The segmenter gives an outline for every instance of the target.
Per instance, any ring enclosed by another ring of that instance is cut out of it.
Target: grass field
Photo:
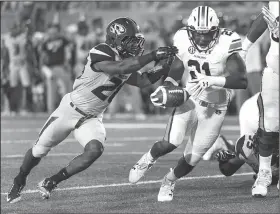
[[[213,161],[209,162],[203,161],[186,177],[182,179],[176,184],[174,198],[172,202],[167,203],[157,202],[157,196],[160,185],[160,181],[170,168],[176,165],[178,159],[182,156],[183,146],[157,161],[155,165],[144,178],[141,183],[132,186],[128,182],[128,174],[131,167],[136,163],[143,153],[147,151],[155,141],[161,139],[165,131],[166,117],[153,118],[143,121],[136,121],[132,119],[123,119],[103,120],[108,134],[104,153],[89,169],[60,184],[49,200],[42,200],[36,189],[36,184],[45,177],[49,176],[56,172],[82,151],[82,147],[75,141],[72,135],[50,152],[32,172],[28,178],[28,183],[24,190],[22,201],[11,205],[6,202],[6,194],[9,189],[21,163],[26,150],[32,146],[36,139],[39,131],[46,119],[46,116],[32,117],[1,118],[1,213],[9,214],[22,213],[279,213],[279,200],[277,186],[271,186],[267,197],[262,199],[251,198],[251,187],[253,183],[252,172],[248,166],[243,166],[235,176],[225,178],[219,171],[217,162]],[[235,140],[239,133],[237,118],[233,117],[227,117],[221,132],[230,139]]]

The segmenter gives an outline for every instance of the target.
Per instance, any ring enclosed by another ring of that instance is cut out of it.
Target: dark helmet
[[[143,50],[145,40],[143,35],[140,33],[140,29],[136,22],[133,20],[129,18],[119,18],[114,20],[107,26],[106,31],[106,43],[112,47],[117,49],[121,57],[125,58],[133,56],[136,56],[143,53],[144,49]]]

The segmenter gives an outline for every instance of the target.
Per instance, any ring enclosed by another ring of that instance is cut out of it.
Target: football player
[[[65,95],[62,99],[59,106],[50,116],[39,134],[39,137],[35,145],[26,152],[23,162],[17,175],[14,179],[13,184],[7,196],[7,201],[10,203],[18,202],[21,198],[20,194],[26,183],[26,179],[29,173],[52,148],[61,142],[73,131],[74,136],[79,143],[84,147],[84,152],[73,159],[67,166],[63,168],[57,173],[39,182],[38,186],[43,198],[49,198],[51,192],[59,183],[80,172],[88,168],[103,153],[106,134],[102,119],[103,113],[114,97],[125,83],[141,87],[147,86],[156,81],[166,72],[169,70],[169,60],[165,60],[166,64],[163,64],[163,69],[155,73],[144,74],[141,76],[137,71],[152,61],[158,61],[172,57],[178,52],[177,48],[173,46],[167,47],[162,47],[142,56],[144,42],[144,38],[137,23],[129,18],[118,18],[110,23],[106,30],[107,35],[105,43],[99,44],[91,49],[88,55],[87,62],[82,73],[74,82],[73,91]]]
[[[267,66],[263,71],[261,87],[261,92],[258,98],[258,105],[260,113],[259,126],[257,136],[259,143],[259,165],[258,176],[252,188],[252,196],[257,197],[265,197],[267,194],[267,187],[271,184],[272,178],[271,166],[272,152],[274,148],[279,142],[279,1],[275,1],[273,2],[269,2],[269,8],[265,7],[262,8],[262,12],[253,23],[242,45],[243,50],[241,53],[244,59],[248,50],[251,46],[262,34],[268,28],[270,32],[270,47],[266,59]]]
[[[27,33],[23,31],[23,27],[18,23],[14,23],[9,34],[4,37],[4,46],[7,48],[10,60],[9,65],[9,75],[10,89],[12,98],[11,107],[12,114],[14,114],[22,107],[21,113],[25,114],[27,109],[27,95],[31,90],[31,80],[30,73],[28,69],[27,56],[28,56],[27,47],[28,42],[27,37]],[[20,80],[22,87],[22,93],[19,98],[19,96],[17,91],[17,87]],[[21,103],[18,102],[21,101]]]
[[[234,174],[244,163],[248,164],[253,170],[253,171],[257,173],[259,169],[258,150],[259,144],[257,140],[256,135],[258,127],[259,113],[258,109],[257,100],[259,96],[259,92],[257,94],[245,101],[240,110],[239,118],[240,128],[240,138],[234,143],[228,140],[226,140],[224,136],[220,136],[210,149],[207,152],[203,157],[204,160],[209,160],[216,157],[219,162],[219,167],[221,172],[226,176],[230,176]],[[271,166],[272,168],[272,184],[277,184],[279,177],[279,148],[274,150]]]
[[[244,62],[237,52],[241,50],[241,40],[238,34],[227,29],[219,28],[219,20],[215,11],[211,8],[207,6],[200,6],[193,9],[188,19],[187,26],[177,31],[174,37],[174,45],[179,49],[168,76],[163,86],[169,84],[179,85],[177,81],[182,79],[182,83],[191,96],[184,104],[174,109],[173,113],[168,122],[165,134],[162,140],[155,143],[152,147],[132,168],[129,175],[129,179],[131,183],[136,183],[155,162],[160,157],[176,149],[183,141],[185,134],[188,138],[183,157],[179,161],[176,167],[164,177],[158,196],[158,201],[171,201],[173,198],[173,193],[175,185],[175,181],[191,172],[206,152],[213,144],[216,140],[219,134],[230,100],[230,89],[245,89],[247,86],[246,70]],[[158,102],[153,103],[158,106]]]

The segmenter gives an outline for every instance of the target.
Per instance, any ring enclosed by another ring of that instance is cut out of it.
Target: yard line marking
[[[102,185],[81,186],[68,187],[64,188],[58,188],[53,191],[69,191],[74,190],[93,189],[100,188],[113,187],[128,186],[132,186],[158,183],[162,182],[162,180],[149,180],[151,181],[146,181],[138,182],[137,184],[125,183],[108,184]],[[218,174],[220,175],[197,176],[195,177],[185,177],[178,180],[179,182],[183,180],[198,180],[202,179],[221,178],[226,178],[226,176],[222,175]],[[248,175],[252,175],[255,173],[251,172],[249,173],[241,173],[232,175],[231,177],[234,177]],[[39,190],[27,190],[22,192],[24,194],[30,194],[39,192]],[[6,191],[5,193],[1,193],[1,195],[7,195]]]
[[[135,152],[131,151],[133,152],[104,152],[103,155],[135,155],[142,155],[146,152],[143,151],[142,153],[141,151]],[[54,157],[71,156],[76,156],[80,154],[81,153],[50,153],[46,156],[49,157]],[[1,158],[5,158],[9,159],[14,158],[20,158],[24,157],[24,154],[16,154],[14,155],[2,155]],[[166,155],[175,154],[183,154],[183,151],[181,152],[176,151],[168,154]]]
[[[158,140],[162,139],[162,136],[152,136],[150,137],[111,137],[105,142],[105,146],[112,147],[116,147],[123,146],[126,144],[116,143],[107,143],[110,142],[117,142],[136,141],[147,141]],[[31,139],[33,140],[3,140],[2,139],[1,144],[32,144],[36,142],[36,139]],[[63,145],[66,143],[77,143],[77,140],[73,138],[70,138],[63,141],[58,145]],[[230,138],[235,138],[239,135],[233,134],[227,134],[227,138],[232,139]],[[188,139],[185,136],[184,140]]]
[[[146,124],[128,123],[124,124],[116,123],[107,123],[109,124],[104,124],[106,129],[164,129],[166,128],[166,124],[164,123],[157,123],[159,124],[151,123]],[[42,129],[40,128],[17,128],[11,129],[13,128],[8,128],[6,129],[2,127],[1,132],[2,133],[17,133],[35,132],[33,131],[38,132]],[[240,130],[239,126],[235,125],[226,125],[222,127],[223,132],[224,131],[238,131]]]

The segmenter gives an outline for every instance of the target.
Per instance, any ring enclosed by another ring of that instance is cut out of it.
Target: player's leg
[[[166,127],[165,134],[163,140],[156,142],[148,152],[144,154],[138,162],[134,165],[130,171],[129,176],[129,181],[132,183],[137,183],[144,175],[153,165],[159,157],[163,156],[171,152],[179,146],[183,142],[185,135],[186,131],[190,130],[194,122],[196,121],[194,117],[194,111],[191,111],[195,108],[192,100],[186,102],[186,104],[174,109]]]
[[[226,112],[210,108],[206,108],[196,105],[196,110],[198,119],[197,126],[193,129],[190,140],[187,144],[184,153],[183,157],[178,160],[177,166],[166,175],[163,180],[158,196],[158,201],[171,201],[173,198],[173,194],[176,180],[190,173],[210,147],[214,144],[219,135],[220,131]]]
[[[42,66],[42,71],[46,79],[46,84],[47,106],[47,110],[48,112],[52,112],[55,108],[57,90],[56,81],[55,75],[53,70],[46,66]]]
[[[30,107],[30,105],[28,105],[28,100],[30,100],[29,98],[32,92],[31,89],[31,81],[29,72],[27,68],[27,65],[23,65],[23,66],[20,70],[19,77],[20,75],[20,80],[23,88],[22,89],[22,98],[21,103],[22,113],[26,113],[26,112],[31,110]]]
[[[10,107],[11,113],[12,115],[16,113],[18,110],[18,102],[19,98],[18,93],[18,82],[19,74],[18,69],[17,67],[10,64],[9,68],[10,72],[9,74],[10,88],[10,92],[11,98],[10,96],[11,102],[9,103],[11,103]]]
[[[102,154],[104,149],[103,144],[106,138],[106,134],[104,126],[101,120],[97,118],[93,118],[86,121],[78,128],[74,130],[74,136],[78,141],[84,148],[83,153],[77,156],[65,167],[64,167],[57,173],[39,183],[39,187],[43,193],[43,198],[49,198],[51,191],[55,188],[57,184],[86,169],[96,161]]]
[[[66,138],[74,128],[76,120],[72,120],[72,113],[73,109],[70,106],[68,100],[65,100],[65,96],[57,110],[52,114],[44,125],[40,133],[39,132],[39,137],[35,145],[26,152],[24,159],[20,167],[19,173],[17,175],[14,179],[13,185],[7,196],[7,201],[11,203],[17,202],[21,199],[20,194],[21,190],[25,187],[27,177],[31,171],[40,161],[42,157],[46,156],[49,151],[55,146]]]
[[[257,133],[258,137],[259,145],[259,169],[258,176],[252,188],[252,196],[259,197],[265,197],[267,194],[267,187],[272,183],[271,161],[273,148],[276,146],[279,141],[279,75],[275,73],[268,68],[266,68],[263,73],[262,84],[262,91],[258,99],[258,104],[260,117],[259,122],[259,128]]]

